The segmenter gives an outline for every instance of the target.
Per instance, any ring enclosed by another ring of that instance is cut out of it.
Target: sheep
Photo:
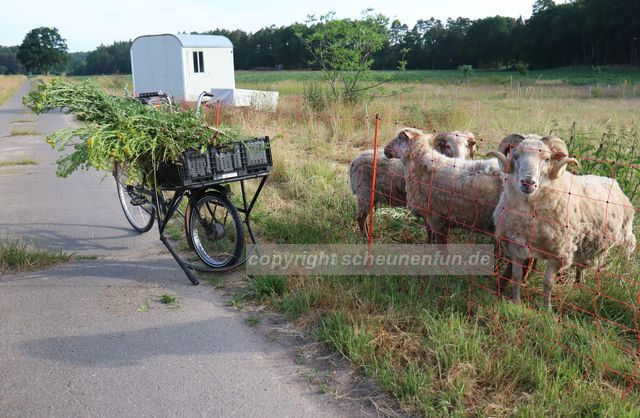
[[[383,149],[379,149],[377,155],[377,172],[374,199],[374,209],[381,203],[394,207],[403,207],[406,203],[406,191],[403,165],[399,159],[390,159],[384,156]],[[357,156],[349,165],[349,181],[352,193],[356,196],[356,219],[362,235],[366,233],[365,223],[369,212],[370,200],[370,194],[373,172],[373,150],[368,150]],[[434,146],[444,154],[454,158],[473,158],[476,147],[476,138],[471,132],[452,131],[439,133],[434,139]]]
[[[477,142],[473,133],[466,131],[457,131],[447,132],[446,131],[440,133],[434,137],[433,142],[434,148],[443,154],[453,158],[468,159],[473,160],[477,146]]]
[[[394,207],[405,206],[406,192],[403,166],[400,160],[385,158],[383,150],[379,149],[377,155],[377,171],[374,195],[374,209],[381,203]],[[352,193],[356,196],[356,219],[361,233],[366,234],[365,222],[369,213],[374,159],[374,150],[368,150],[358,155],[349,165],[349,181]]]
[[[629,256],[635,250],[636,240],[632,227],[635,210],[615,179],[592,175],[575,175],[565,170],[568,163],[578,163],[575,158],[570,158],[565,143],[557,136],[539,139],[522,139],[511,151],[510,158],[499,152],[494,152],[506,176],[502,194],[493,214],[497,237],[506,247],[511,259],[512,271],[512,300],[520,303],[520,287],[523,274],[522,266],[527,258],[542,259],[548,262],[543,281],[544,308],[550,309],[551,303],[550,295],[554,277],[562,268],[574,265],[581,267],[591,266],[604,259],[608,250],[619,245],[625,245]]]
[[[400,158],[402,162],[407,186],[407,200],[409,208],[414,214],[425,219],[428,229],[434,233],[436,243],[447,243],[448,227],[462,226],[489,233],[494,231],[492,215],[502,191],[501,171],[497,158],[476,161],[452,158],[442,154],[435,149],[432,143],[432,136],[412,128],[403,128],[384,150],[386,158]]]

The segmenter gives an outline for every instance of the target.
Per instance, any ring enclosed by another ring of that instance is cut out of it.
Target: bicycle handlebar
[[[200,114],[201,107],[203,98],[206,97],[215,97],[213,96],[215,95],[208,92],[204,91],[199,94],[196,107],[195,114],[198,115]]]

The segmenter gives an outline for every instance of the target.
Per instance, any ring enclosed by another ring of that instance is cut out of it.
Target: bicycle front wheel
[[[142,186],[138,185],[130,185],[128,179],[126,167],[116,163],[114,173],[116,180],[117,189],[119,200],[126,218],[132,227],[138,232],[143,233],[149,231],[153,225],[155,218],[155,209],[141,192]]]
[[[244,244],[244,229],[237,209],[226,196],[218,192],[210,191],[198,197],[195,203],[191,207],[188,226],[190,239],[194,249],[201,260],[207,265],[215,269],[233,266],[237,263],[241,256]]]

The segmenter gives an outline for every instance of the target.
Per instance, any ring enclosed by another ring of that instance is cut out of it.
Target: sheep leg
[[[551,311],[551,293],[553,282],[554,277],[561,267],[561,263],[553,259],[548,260],[548,264],[543,281],[544,289],[544,308]]]
[[[498,277],[497,285],[498,289],[498,293],[501,294],[506,290],[506,287],[508,282],[512,277],[512,267],[511,263],[509,263],[506,268],[503,274],[501,275],[497,269],[497,273]]]
[[[583,269],[582,267],[576,267],[576,271],[575,284],[579,284],[581,282],[581,278]]]
[[[426,243],[428,244],[432,244],[434,240],[433,237],[433,232],[427,220],[425,218],[424,220],[426,232]]]
[[[449,230],[447,229],[448,223],[444,223],[435,221],[430,224],[432,239],[432,243],[439,244],[447,244],[448,238],[447,234]]]
[[[447,244],[448,242],[448,237],[446,233],[441,233],[436,241],[436,243],[441,244]]]
[[[515,303],[521,303],[520,292],[520,288],[523,275],[523,261],[516,258],[512,258],[511,262],[511,266],[512,276],[511,274],[512,282],[512,298]]]
[[[535,268],[536,259],[527,258],[523,266],[523,280],[527,281],[526,280],[526,278],[529,272]]]
[[[360,201],[358,201],[357,208],[357,212],[356,219],[360,230],[362,235],[368,236],[368,226],[366,222],[369,214],[369,207],[370,203],[369,199]],[[374,211],[377,210],[377,202],[374,202]]]
[[[365,226],[365,223],[367,216],[362,216],[358,215],[357,218],[357,222],[362,235],[366,236],[367,234]]]

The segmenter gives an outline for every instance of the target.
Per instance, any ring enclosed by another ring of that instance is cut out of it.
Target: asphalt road
[[[338,404],[305,383],[299,367],[292,362],[291,348],[265,340],[264,336],[245,324],[242,315],[227,308],[217,291],[207,285],[192,287],[159,241],[155,230],[141,236],[131,230],[119,206],[113,179],[95,171],[77,172],[65,180],[54,175],[56,155],[41,136],[72,123],[72,117],[58,113],[36,116],[23,110],[20,99],[29,89],[26,85],[0,109],[0,162],[25,157],[38,161],[38,165],[0,167],[0,236],[18,237],[46,248],[54,248],[100,258],[66,264],[44,271],[0,277],[0,416],[114,416],[254,416],[258,417],[345,416],[357,413]],[[42,135],[28,136],[9,136],[10,129],[25,126],[36,128]],[[158,301],[165,292],[178,295],[177,307],[168,307]]]

